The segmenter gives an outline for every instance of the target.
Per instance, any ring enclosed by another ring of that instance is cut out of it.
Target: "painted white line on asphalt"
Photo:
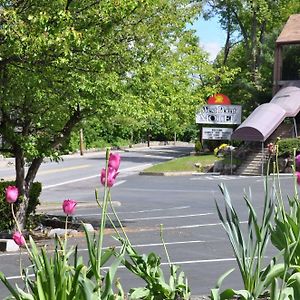
[[[189,206],[182,206],[180,207],[175,207],[160,209],[151,209],[147,210],[133,211],[125,212],[127,211],[117,211],[118,214],[132,214],[154,212],[164,211],[177,210],[187,209],[191,207]],[[92,216],[99,216],[102,214],[100,213],[96,213],[92,214],[78,214],[74,215],[77,217]],[[114,214],[112,213],[107,213],[110,214]]]
[[[153,158],[167,159],[166,160],[174,159],[174,156],[168,156],[154,155],[144,155],[144,157]]]
[[[48,189],[55,187],[64,185],[77,182],[82,181],[88,180],[94,178],[99,177],[99,174],[95,175],[89,176],[88,177],[84,177],[77,179],[67,181],[51,185],[47,185],[43,187],[43,190]]]
[[[114,185],[114,186],[118,186],[126,182],[126,180],[119,180],[121,181],[117,181]]]
[[[186,244],[205,243],[207,241],[199,240],[192,240],[188,241],[171,242],[167,242],[164,244],[171,246],[173,245]],[[161,243],[152,243],[148,244],[140,244],[132,245],[134,248],[151,247],[164,245]],[[14,252],[12,253],[4,253],[0,254],[0,257],[7,256],[20,256],[20,252]],[[88,248],[78,248],[78,252],[84,252],[88,251]],[[28,252],[25,251],[21,252],[21,255],[27,255],[27,253]],[[47,250],[47,253],[52,253],[55,251],[53,250]],[[121,248],[121,246],[117,246],[114,248]],[[109,247],[104,247],[104,249],[109,249]]]
[[[214,190],[210,189],[205,190],[205,189],[198,190],[182,189],[154,189],[156,188],[151,189],[135,188],[125,188],[125,190],[129,191],[146,192],[173,192],[190,193],[198,193],[206,192],[210,193],[212,192],[219,191],[219,189]]]
[[[195,228],[204,227],[219,226],[223,224],[221,223],[209,223],[211,224],[207,223],[209,224],[202,224],[186,225],[180,226],[168,227],[164,227],[164,230],[169,230],[184,229]],[[248,222],[246,221],[241,221],[240,224],[244,224]],[[141,230],[142,232],[142,229]]]
[[[199,214],[182,215],[168,216],[164,216],[150,217],[134,218],[130,218],[124,219],[121,221],[134,221],[151,220],[163,219],[184,218],[192,217],[205,216],[214,214],[212,213],[201,213]]]
[[[43,187],[43,190],[48,189],[54,188],[55,187],[78,182],[88,180],[93,178],[100,177],[100,172],[99,174],[85,177],[80,178],[67,181],[58,183],[51,185],[47,185]],[[147,164],[143,165],[137,166],[125,168],[124,169],[120,169],[120,172],[126,172],[130,171],[139,170],[145,168],[149,166],[149,164]]]
[[[189,244],[201,243],[205,243],[205,241],[201,240],[191,240],[193,241],[188,241],[172,242],[165,242],[165,245],[171,246],[172,245]],[[150,244],[138,244],[132,246],[135,248],[152,247],[159,246],[163,246],[163,243],[154,243]],[[117,248],[121,248],[119,245]]]
[[[218,258],[214,259],[206,259],[198,260],[180,261],[175,261],[171,262],[172,264],[177,265],[193,264],[206,263],[214,263],[227,262],[236,261],[236,258]],[[11,276],[5,278],[8,280],[14,280],[19,279],[22,277],[19,275],[15,276]],[[162,262],[161,264],[162,266],[169,265],[169,263],[167,262]],[[100,269],[107,270],[111,267],[104,267]],[[123,269],[126,267],[124,266],[119,266],[118,269]],[[34,274],[29,274],[26,276],[33,277],[34,277]]]

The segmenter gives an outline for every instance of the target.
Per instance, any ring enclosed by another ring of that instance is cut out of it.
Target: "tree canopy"
[[[220,80],[215,84],[215,78],[223,78],[225,82],[231,79],[234,72],[227,72],[224,68],[214,69],[208,62],[207,58],[198,47],[198,41],[193,32],[186,29],[186,25],[197,16],[201,8],[197,1],[181,0],[106,0],[102,1],[76,0],[39,1],[35,0],[15,0],[13,1],[1,1],[0,18],[0,132],[3,143],[2,148],[12,153],[16,160],[16,183],[22,196],[18,217],[24,225],[25,212],[28,205],[28,193],[40,165],[46,156],[56,157],[60,146],[68,139],[75,126],[89,117],[97,118],[103,126],[109,122],[135,120],[132,125],[148,128],[152,123],[174,131],[179,130],[183,120],[191,120],[196,105],[200,103],[210,94],[220,88]],[[29,168],[25,172],[25,162],[29,163]]]
[[[223,50],[219,55],[216,62],[217,65],[225,65],[231,68],[240,67],[240,72],[230,86],[224,87],[224,91],[235,99],[243,104],[246,111],[248,113],[261,103],[270,101],[272,86],[272,78],[274,59],[275,42],[284,25],[291,14],[299,13],[300,3],[296,0],[240,0],[236,1],[228,0],[208,0],[203,2],[205,9],[203,13],[205,18],[209,18],[213,16],[217,17],[223,29],[227,34],[227,38],[224,45]]]

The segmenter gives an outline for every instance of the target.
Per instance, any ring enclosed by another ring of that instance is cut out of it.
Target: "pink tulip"
[[[110,153],[108,164],[108,167],[110,167],[114,169],[116,171],[118,171],[120,165],[121,157],[118,153]]]
[[[296,166],[300,166],[300,154],[298,154],[295,158]]]
[[[15,243],[19,246],[23,246],[25,244],[25,240],[23,234],[17,231],[13,234],[13,237],[12,237]]]
[[[269,143],[267,146],[269,154],[270,155],[274,154],[276,151],[276,147],[273,143]]]
[[[13,203],[17,201],[19,193],[18,190],[19,189],[15,186],[8,186],[6,189],[6,201],[9,203]]]
[[[107,181],[107,185],[108,187],[112,187],[114,185],[116,178],[119,173],[113,168],[112,167],[108,167]],[[106,176],[106,170],[104,167],[101,172],[101,176],[100,180],[103,186],[104,184],[105,186]]]
[[[297,181],[298,185],[300,185],[300,172],[296,172],[295,175],[296,173]]]
[[[77,202],[75,200],[67,199],[68,200],[64,200],[62,206],[64,213],[68,215],[72,215],[75,211],[75,206],[76,208]]]

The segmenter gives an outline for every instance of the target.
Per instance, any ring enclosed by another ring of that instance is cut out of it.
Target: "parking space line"
[[[199,214],[181,215],[167,216],[163,216],[149,217],[133,218],[123,219],[122,221],[128,222],[129,221],[137,221],[150,220],[163,219],[186,218],[192,217],[205,216],[215,214],[213,213],[199,213]]]
[[[78,182],[88,180],[94,178],[100,177],[100,173],[98,173],[98,174],[85,177],[83,177],[76,179],[71,180],[50,185],[43,186],[43,190],[48,189],[54,188],[55,187],[64,185]],[[129,167],[128,168],[120,169],[120,172],[125,172],[137,170],[142,169],[148,166],[149,166],[149,164],[145,164],[145,165]]]
[[[172,264],[177,265],[193,264],[206,263],[212,263],[227,262],[236,261],[236,258],[232,257],[233,258],[224,258],[206,259],[196,260],[178,261],[171,261]],[[22,277],[19,275],[15,276],[11,276],[7,277],[6,276],[7,280],[12,280],[19,279]],[[167,262],[162,262],[160,265],[162,266],[169,265],[169,263]],[[125,266],[118,266],[117,270],[118,269],[125,269]],[[102,270],[107,270],[111,267],[103,267]],[[34,274],[29,274],[26,276],[33,277],[34,277]]]
[[[168,227],[164,227],[164,230],[169,230],[184,229],[197,228],[201,227],[205,227],[218,226],[222,225],[221,221],[220,223],[212,223],[200,224],[186,225],[178,226]],[[240,224],[244,224],[248,222],[247,221],[241,221]],[[142,232],[142,229],[141,230]]]
[[[170,192],[187,193],[193,193],[206,192],[210,193],[212,192],[219,191],[219,189],[203,189],[199,190],[181,189],[159,189],[151,188],[153,189],[141,188],[125,188],[126,191],[130,191],[145,192]]]
[[[178,207],[165,208],[157,209],[142,210],[138,211],[127,211],[129,212],[123,211],[117,211],[118,214],[132,214],[145,213],[158,212],[163,211],[178,210],[187,209],[191,207],[189,206],[182,206]],[[99,216],[102,214],[100,213],[95,213],[91,214],[77,214],[74,216],[78,217],[93,216]],[[110,214],[114,214],[112,213],[107,213]]]

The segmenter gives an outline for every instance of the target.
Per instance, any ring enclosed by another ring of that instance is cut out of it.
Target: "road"
[[[247,211],[244,204],[242,195],[251,185],[252,203],[259,213],[263,210],[263,177],[215,176],[180,176],[176,177],[144,176],[137,175],[137,170],[145,165],[150,164],[180,155],[182,150],[188,151],[188,148],[181,149],[169,147],[122,153],[121,173],[118,179],[118,184],[112,188],[112,199],[121,203],[116,209],[125,227],[131,241],[140,253],[148,253],[154,251],[161,256],[165,271],[167,272],[167,260],[160,240],[159,231],[160,224],[164,224],[165,239],[172,262],[179,264],[188,277],[193,295],[207,295],[216,282],[217,278],[232,267],[236,267],[232,251],[218,218],[215,207],[215,199],[222,204],[222,196],[218,187],[221,182],[225,183],[231,193],[233,202],[236,207],[242,221],[247,220]],[[41,200],[55,203],[66,198],[73,198],[84,203],[94,203],[94,188],[102,190],[99,184],[99,170],[104,164],[104,154],[90,154],[88,157],[67,159],[59,166],[53,163],[43,165],[38,179],[42,180],[45,188]],[[5,270],[5,274],[14,280],[18,277],[18,254],[0,254],[0,260],[1,270]],[[100,212],[93,207],[78,208],[76,216],[94,224],[99,224]],[[130,276],[121,268],[118,274],[125,289],[135,286],[142,285],[140,281]],[[236,271],[224,282],[224,287],[242,288],[239,273]],[[292,189],[292,180],[290,176],[282,177],[283,194],[290,193]],[[72,243],[78,244],[82,255],[87,256],[86,247],[83,238],[72,238]],[[117,244],[107,234],[106,239],[106,245]],[[270,246],[267,256],[272,257],[274,251]],[[1,286],[0,293],[5,292]],[[60,211],[53,211],[56,215]]]

